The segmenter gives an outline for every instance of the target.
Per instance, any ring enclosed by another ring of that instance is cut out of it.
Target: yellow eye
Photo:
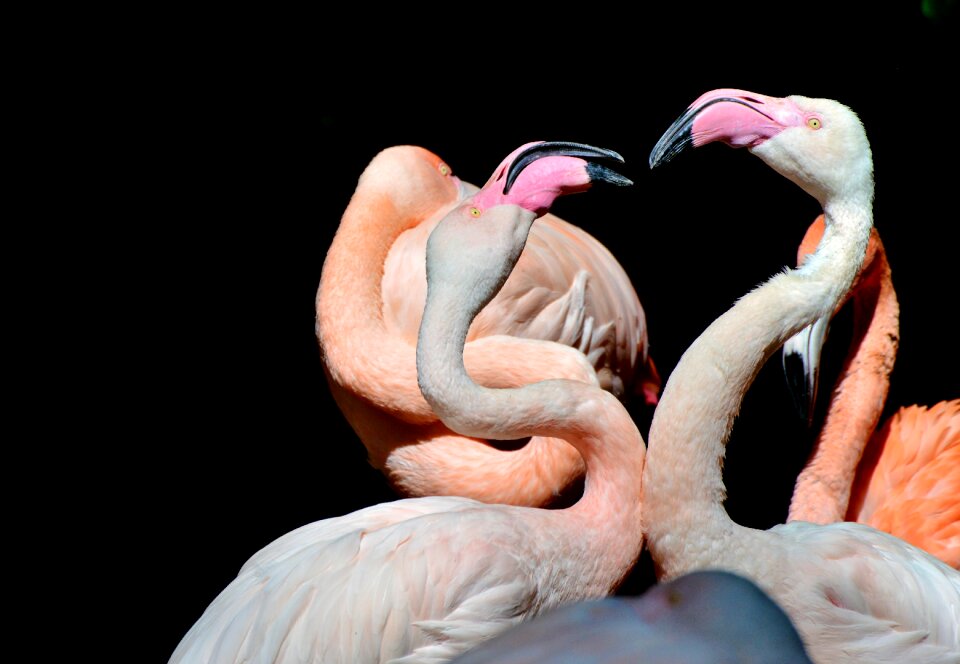
[[[444,163],[440,163],[439,166],[439,171],[442,175],[446,176],[451,174],[451,169]]]
[[[807,118],[807,126],[812,129],[817,130],[821,128],[821,122],[819,118],[813,117]]]
[[[470,210],[470,214],[474,217],[479,217],[481,216],[481,212],[479,208],[475,207],[471,207]]]

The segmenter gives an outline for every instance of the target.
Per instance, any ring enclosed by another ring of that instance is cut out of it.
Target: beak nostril
[[[759,104],[763,104],[764,103],[762,100],[750,97],[744,97],[743,99],[746,101],[753,103]]]

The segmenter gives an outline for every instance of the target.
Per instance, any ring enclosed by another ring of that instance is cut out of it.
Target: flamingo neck
[[[409,344],[388,333],[384,323],[382,307],[382,283],[385,261],[392,245],[400,234],[438,212],[439,204],[433,198],[419,207],[400,203],[383,188],[380,178],[371,176],[372,185],[365,183],[366,172],[345,212],[325,259],[316,298],[316,331],[329,381],[346,391],[361,395],[384,411],[412,422],[435,421],[436,417],[417,390],[397,390],[392,387],[397,384],[416,384],[415,360]],[[392,382],[384,381],[384,376],[390,376]]]
[[[864,267],[855,287],[853,303],[853,331],[848,358],[831,395],[830,404],[810,459],[798,477],[787,521],[798,520],[824,524],[845,520],[854,479],[866,446],[878,424],[889,391],[889,379],[897,353],[899,334],[899,307],[890,268],[880,244],[875,251],[871,262]]]
[[[722,474],[725,446],[747,390],[766,361],[791,336],[820,317],[831,314],[851,284],[864,257],[872,221],[870,199],[856,198],[825,204],[826,231],[817,251],[798,269],[787,269],[745,295],[729,310],[713,322],[685,352],[669,378],[650,426],[648,457],[643,482],[646,531],[649,550],[660,575],[670,578],[700,566],[722,562],[725,556],[737,555],[733,543],[746,530],[732,521],[723,506],[726,494]]]
[[[488,284],[498,289],[502,283],[485,282],[483,287],[463,288],[449,281],[435,281],[428,279],[428,292],[417,347],[418,376],[421,390],[444,424],[461,435],[504,440],[535,436],[558,437],[568,442],[582,455],[586,468],[584,490],[579,502],[564,510],[541,510],[579,533],[570,540],[583,541],[590,552],[583,552],[585,563],[607,570],[614,568],[624,575],[636,560],[643,546],[640,482],[645,458],[645,444],[632,418],[616,397],[592,384],[563,379],[546,380],[515,388],[490,388],[477,384],[466,372],[462,356],[466,337],[472,319],[489,299],[480,293]]]

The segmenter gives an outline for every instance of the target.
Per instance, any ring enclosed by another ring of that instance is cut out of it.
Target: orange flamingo
[[[651,168],[668,160],[686,146],[721,141],[735,147],[745,147],[822,204],[826,230],[817,248],[797,269],[783,271],[743,296],[701,334],[685,352],[669,377],[651,423],[642,484],[646,542],[659,580],[668,580],[696,569],[721,568],[748,577],[770,595],[790,615],[814,661],[833,664],[872,662],[957,662],[960,657],[960,573],[932,555],[892,535],[860,523],[838,522],[823,525],[795,521],[760,531],[734,523],[724,508],[723,461],[727,442],[744,397],[762,366],[788,339],[818,319],[832,314],[851,286],[863,260],[873,224],[873,165],[869,141],[857,114],[837,101],[796,96],[776,98],[741,90],[723,89],[702,94],[666,132],[650,155]]]
[[[364,664],[444,662],[517,623],[561,604],[609,595],[620,584],[640,556],[643,543],[639,479],[644,462],[645,444],[626,407],[612,394],[582,380],[549,380],[512,388],[489,388],[476,384],[465,370],[463,352],[470,322],[503,284],[519,257],[534,221],[546,212],[557,196],[585,191],[596,180],[625,185],[631,182],[597,161],[604,158],[623,160],[613,152],[571,142],[526,144],[507,157],[484,187],[449,212],[430,236],[426,257],[428,290],[416,354],[419,383],[430,405],[453,430],[496,439],[541,435],[561,437],[582,453],[587,467],[583,493],[573,506],[557,510],[487,503],[453,495],[399,499],[307,525],[285,535],[254,555],[187,633],[169,661],[173,664],[235,664],[239,662]]]
[[[848,296],[853,302],[853,337],[843,371],[836,383],[827,412],[808,463],[799,475],[787,519],[824,523],[847,520],[864,523],[893,534],[937,556],[960,570],[960,398],[942,401],[931,406],[902,406],[878,428],[899,343],[899,307],[886,254],[878,233],[873,229],[863,264]],[[788,380],[798,396],[797,405],[808,421],[812,418],[819,379],[819,354],[827,335],[829,317],[813,324],[786,342],[782,355],[787,373],[801,369],[801,378]],[[822,215],[809,228],[798,251],[798,265],[814,251],[825,230]]]
[[[316,330],[328,383],[337,403],[367,449],[370,464],[384,472],[394,489],[405,496],[462,495],[489,502],[536,506],[549,504],[583,476],[582,457],[568,443],[539,435],[521,447],[457,434],[440,422],[417,388],[414,347],[425,295],[424,251],[426,239],[439,220],[477,188],[454,177],[451,168],[432,152],[416,146],[393,146],[376,155],[361,176],[326,256],[316,299]],[[466,369],[475,380],[487,386],[511,387],[546,378],[570,378],[598,384],[623,398],[639,390],[648,403],[655,403],[661,381],[648,354],[645,315],[626,272],[603,245],[585,231],[547,213],[532,230],[520,260],[501,291],[472,324],[465,350]]]

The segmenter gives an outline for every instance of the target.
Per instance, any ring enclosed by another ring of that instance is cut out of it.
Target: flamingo
[[[915,404],[898,408],[878,429],[899,341],[899,307],[884,246],[874,227],[862,267],[848,296],[854,301],[853,337],[842,375],[838,379],[810,459],[797,480],[787,519],[826,523],[845,520],[864,523],[893,534],[933,554],[960,570],[960,398],[945,400],[929,406]],[[799,394],[797,404],[802,415],[811,421],[816,396],[820,353],[830,319],[821,319],[787,341],[783,349],[784,368],[789,372],[799,369],[802,378],[789,381]],[[798,264],[813,251],[823,234],[824,223],[822,215],[810,226],[798,251]]]
[[[607,598],[577,602],[553,610],[510,629],[453,660],[454,664],[618,664],[626,662],[649,664],[812,664],[794,626],[782,609],[751,581],[742,576],[719,570],[700,570],[654,586],[640,596]]]
[[[617,589],[639,557],[643,543],[639,481],[646,445],[624,404],[611,393],[582,380],[554,379],[514,388],[487,388],[474,383],[465,370],[463,352],[471,320],[500,288],[519,257],[533,222],[544,215],[558,196],[586,191],[596,180],[626,186],[630,181],[597,161],[606,158],[623,160],[616,152],[574,143],[542,142],[524,145],[507,157],[482,189],[451,210],[431,234],[426,253],[428,291],[417,347],[418,380],[426,398],[447,425],[468,435],[498,438],[545,435],[563,438],[584,455],[586,474],[581,498],[567,509],[551,509],[484,503],[467,497],[433,496],[400,499],[306,525],[285,535],[253,555],[186,634],[170,660],[170,664],[248,662],[283,664],[303,661],[350,664],[443,662],[518,622],[564,603],[605,596]]]
[[[725,492],[722,469],[725,447],[744,396],[761,367],[793,335],[816,320],[831,314],[849,289],[863,259],[873,223],[873,167],[870,145],[862,124],[854,111],[834,100],[793,96],[777,98],[737,89],[717,89],[704,94],[665,132],[650,155],[651,168],[663,164],[686,146],[721,141],[735,147],[744,147],[820,202],[825,219],[825,233],[817,248],[798,269],[786,269],[744,295],[691,344],[671,373],[652,418],[642,483],[646,542],[658,580],[668,580],[697,569],[720,568],[748,577],[769,594],[792,618],[814,662],[835,664],[871,662],[960,662],[960,573],[930,554],[898,538],[864,524],[843,522],[822,525],[796,521],[761,530],[736,525],[723,507]]]
[[[417,388],[415,345],[425,295],[424,252],[427,237],[440,219],[476,191],[476,186],[459,180],[445,162],[422,146],[393,146],[377,154],[362,173],[325,258],[316,298],[316,330],[325,372],[333,397],[367,450],[368,462],[384,473],[393,489],[403,496],[462,495],[485,501],[542,507],[556,502],[568,487],[576,486],[584,471],[582,458],[568,443],[537,435],[525,445],[496,443],[455,433],[439,421]],[[655,404],[661,382],[650,356],[645,315],[628,275],[606,247],[583,230],[547,212],[533,228],[524,251],[503,289],[477,317],[468,335],[465,356],[468,373],[483,385],[506,388],[546,378],[571,378],[601,385],[626,401],[637,391],[647,404]]]

